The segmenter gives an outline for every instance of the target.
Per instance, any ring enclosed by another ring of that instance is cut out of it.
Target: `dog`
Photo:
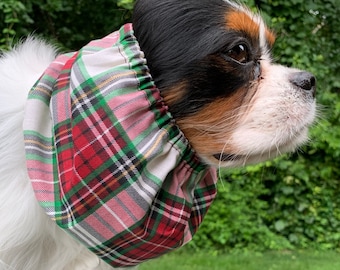
[[[138,0],[135,6],[132,24],[123,25],[120,30],[86,46],[78,52],[59,55],[54,47],[41,40],[31,37],[11,51],[3,53],[0,62],[0,269],[32,270],[91,269],[111,269],[117,267],[133,267],[146,260],[159,256],[188,242],[198,228],[216,193],[216,168],[243,166],[273,158],[283,153],[292,152],[308,140],[308,130],[316,116],[316,79],[311,73],[273,63],[270,53],[276,37],[266,25],[261,17],[240,4],[224,0]]]

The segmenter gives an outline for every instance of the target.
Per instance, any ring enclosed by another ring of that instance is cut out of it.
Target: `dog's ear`
[[[222,37],[225,31],[224,27],[216,27],[219,25],[224,25],[224,12],[230,8],[228,2],[221,0],[204,0],[196,1],[192,0],[188,1],[176,0],[150,0],[146,1],[138,0],[135,5],[133,20],[133,24],[135,35],[140,45],[141,49],[145,54],[149,68],[157,86],[161,91],[166,88],[181,80],[186,71],[192,66],[188,66],[214,52],[224,45],[225,41]]]

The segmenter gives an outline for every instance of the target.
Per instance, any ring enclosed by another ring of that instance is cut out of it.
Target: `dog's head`
[[[308,72],[286,67],[273,63],[270,52],[275,40],[274,34],[267,27],[260,16],[252,13],[246,8],[232,2],[221,0],[140,0],[136,3],[133,23],[136,36],[145,55],[152,75],[177,123],[201,158],[210,165],[229,167],[262,161],[293,150],[307,140],[307,132],[315,117],[315,99],[316,81],[314,76]]]

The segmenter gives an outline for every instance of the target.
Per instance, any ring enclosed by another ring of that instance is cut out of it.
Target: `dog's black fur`
[[[247,88],[250,82],[260,76],[260,66],[258,61],[261,54],[261,48],[250,38],[246,32],[242,33],[231,30],[227,30],[225,21],[226,11],[232,8],[230,3],[222,0],[191,0],[187,1],[177,0],[150,0],[146,1],[138,0],[135,6],[133,21],[135,34],[142,50],[145,54],[150,71],[157,86],[163,92],[168,91],[168,88],[181,83],[186,84],[185,93],[181,92],[181,97],[175,104],[171,104],[170,111],[176,119],[195,113],[204,106],[220,97],[226,97],[241,88]],[[243,64],[232,59],[241,53],[247,53],[247,60]],[[245,47],[246,52],[240,52],[239,44]]]

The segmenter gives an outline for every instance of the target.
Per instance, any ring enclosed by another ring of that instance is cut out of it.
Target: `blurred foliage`
[[[133,6],[132,1],[122,0],[96,0],[92,1],[82,0],[71,1],[63,0],[0,0],[0,29],[2,29],[0,36],[0,47],[5,49],[9,47],[19,39],[30,34],[40,35],[59,44],[63,49],[75,50],[86,44],[89,40],[102,37],[119,28],[121,24],[130,20]]]
[[[253,10],[260,9],[263,16],[276,33],[277,41],[273,53],[276,61],[282,64],[309,70],[316,75],[318,82],[317,98],[319,105],[320,116],[318,122],[312,130],[310,143],[302,148],[296,154],[289,155],[258,165],[240,169],[222,170],[218,197],[211,208],[201,228],[189,246],[193,248],[213,248],[217,250],[251,250],[303,248],[330,249],[340,250],[340,169],[339,165],[340,153],[340,56],[340,21],[338,17],[340,13],[338,0],[315,0],[311,1],[295,0],[244,0]],[[101,37],[119,28],[121,24],[131,19],[134,0],[96,0],[92,1],[80,0],[73,1],[59,0],[1,0],[0,5],[0,48],[7,49],[20,38],[33,32],[57,43],[65,49],[74,50],[79,48],[90,40]]]

